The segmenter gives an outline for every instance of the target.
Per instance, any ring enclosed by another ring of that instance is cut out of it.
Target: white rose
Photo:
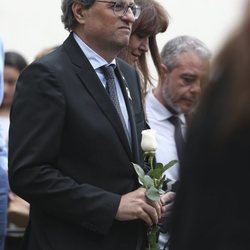
[[[145,130],[143,130],[142,133],[142,137],[141,146],[143,151],[146,152],[155,152],[156,148],[157,148],[157,144],[155,136],[155,130],[149,129]]]

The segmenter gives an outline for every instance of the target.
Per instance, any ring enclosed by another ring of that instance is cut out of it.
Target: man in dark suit
[[[132,24],[141,11],[132,1],[112,2],[89,0],[74,1],[64,0],[62,4],[62,20],[65,26],[71,33],[64,43],[52,53],[34,62],[25,69],[18,80],[11,113],[9,144],[9,177],[12,190],[30,203],[30,221],[26,232],[24,246],[24,250],[80,250],[84,249],[89,250],[126,250],[143,249],[146,228],[146,224],[151,225],[157,223],[162,211],[160,202],[151,202],[145,199],[145,190],[139,186],[132,162],[143,165],[143,159],[139,145],[141,131],[144,127],[144,117],[140,97],[139,79],[136,71],[124,62],[115,58],[121,49],[128,44]],[[105,88],[108,82],[103,68],[112,66],[115,73],[113,81],[116,87],[121,114],[120,115]]]

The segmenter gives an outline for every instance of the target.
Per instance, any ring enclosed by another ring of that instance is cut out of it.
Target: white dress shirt
[[[145,109],[147,122],[151,129],[155,130],[156,132],[157,147],[156,154],[156,161],[162,163],[164,165],[173,160],[178,160],[178,158],[174,136],[175,127],[168,119],[173,115],[167,108],[157,100],[151,89],[147,94],[145,98]],[[168,169],[165,173],[167,178],[174,182],[179,179],[179,164],[175,164],[175,165]],[[165,233],[165,234],[160,233],[159,237],[159,241],[160,249],[163,249],[167,241],[168,241],[169,235]],[[184,114],[180,114],[179,117],[182,123],[182,131],[184,138],[185,136],[186,126],[186,122]]]
[[[165,106],[158,101],[151,90],[147,94],[145,98],[145,105],[146,117],[148,124],[150,128],[156,131],[157,148],[156,153],[156,161],[165,164],[173,160],[178,160],[178,158],[174,136],[174,132],[175,128],[173,124],[168,120],[173,114],[167,110]],[[178,175],[179,167],[177,163],[165,172],[167,178],[174,181],[179,179]],[[179,117],[182,123],[182,129],[183,135],[185,138],[186,122],[184,114],[180,114]]]

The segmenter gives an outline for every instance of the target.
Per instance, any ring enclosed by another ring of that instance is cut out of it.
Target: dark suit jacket
[[[30,221],[27,231],[26,240],[24,249],[31,250],[69,250],[122,249],[127,250],[140,249],[145,231],[145,224],[140,220],[120,222],[115,219],[121,196],[139,187],[137,177],[131,162],[143,163],[139,145],[140,134],[145,125],[143,110],[141,103],[139,82],[137,72],[124,62],[118,59],[117,75],[120,81],[128,112],[131,125],[132,139],[132,153],[117,112],[94,70],[71,34],[61,47],[49,55],[31,64],[21,75],[18,82],[11,112],[11,118],[9,142],[9,177],[12,190],[31,203]],[[128,85],[132,99],[128,98],[125,84]],[[121,70],[127,80],[122,77]]]

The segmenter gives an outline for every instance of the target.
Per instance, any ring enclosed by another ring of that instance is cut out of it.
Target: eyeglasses
[[[128,4],[125,2],[117,1],[119,2],[109,1],[103,1],[99,0],[101,1],[95,1],[97,2],[106,3],[110,3],[112,8],[113,8],[114,15],[120,17],[125,16],[129,8],[130,8],[133,14],[135,19],[137,19],[139,16],[141,12],[141,7],[135,4]]]

